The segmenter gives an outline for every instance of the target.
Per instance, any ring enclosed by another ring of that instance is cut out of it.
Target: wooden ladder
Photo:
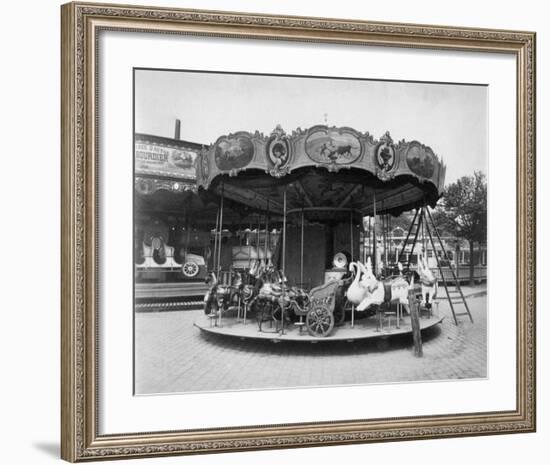
[[[413,256],[419,232],[424,227],[427,232],[437,264],[441,280],[444,286],[455,324],[458,325],[457,317],[463,316],[467,315],[473,324],[473,318],[470,311],[456,274],[451,264],[439,233],[429,210],[426,206],[421,206],[416,212],[397,260],[401,261],[402,256],[406,251],[411,236],[415,236],[412,240],[412,246],[409,257],[407,261],[407,267],[410,268],[411,257]],[[431,229],[434,231],[444,255],[445,260],[450,271],[455,286],[454,290],[450,289],[437,253]],[[457,312],[454,307],[459,305],[464,305],[465,311],[461,312]]]
[[[442,240],[440,235],[435,225],[432,215],[427,207],[422,207],[422,212],[423,216],[427,216],[431,224],[431,228],[428,222],[426,223],[426,227],[433,251],[445,289],[455,324],[458,325],[457,317],[468,315],[472,324],[474,321],[463,293],[458,279],[454,269],[451,264]],[[431,229],[432,228],[434,230],[448,267],[450,271],[455,285],[455,289],[451,291],[448,286],[435,246]],[[454,308],[458,305],[464,305],[465,311],[457,313]]]
[[[421,209],[417,209],[414,216],[408,231],[400,252],[398,256],[398,262],[402,262],[401,261],[403,254],[407,252],[406,249],[409,244],[409,240],[413,234],[414,238],[412,240],[412,247],[409,253],[409,256],[407,260],[407,269],[411,268],[410,267],[411,258],[413,255],[417,240],[419,232],[421,228],[421,219],[419,214]]]

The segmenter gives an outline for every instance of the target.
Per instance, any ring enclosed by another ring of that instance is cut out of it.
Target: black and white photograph
[[[134,393],[140,395],[478,379],[487,377],[487,87],[479,84],[390,81],[312,76],[246,74],[134,68]]]
[[[550,116],[548,16],[543,2],[527,0],[516,5],[464,0],[458,9],[434,0],[371,2],[200,0],[94,1],[34,0],[4,3],[2,97],[2,262],[2,464],[48,465],[77,463],[194,465],[475,464],[484,456],[502,465],[543,464],[550,452],[550,417],[545,396],[550,388],[550,349],[547,282],[550,278],[550,211],[542,200],[549,197],[550,139],[545,128]]]

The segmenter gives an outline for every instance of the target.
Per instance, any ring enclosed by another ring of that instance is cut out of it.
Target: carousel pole
[[[259,213],[258,214],[257,228],[256,237],[256,252],[258,265],[258,269],[262,270],[262,263],[260,257],[260,235],[261,221],[261,217]]]
[[[302,208],[301,219],[301,243],[300,252],[301,256],[300,267],[300,287],[303,287],[304,283],[303,276],[304,267],[303,269],[304,251],[304,212]]]
[[[218,280],[221,270],[221,246],[223,226],[223,221],[224,199],[224,185],[222,180],[222,185],[220,205],[220,214],[219,229],[218,254],[218,264],[217,262],[218,268]]]
[[[220,211],[219,232],[218,255],[218,282],[221,274],[221,246],[223,226],[223,220],[224,198],[224,185],[222,180],[222,186],[220,206]],[[219,308],[218,322],[218,326],[221,327],[223,309]]]
[[[367,228],[365,224],[364,225],[364,220],[362,220],[361,229],[361,236],[362,250],[360,251],[360,255],[363,260],[363,262],[365,261],[366,251],[366,238]]]
[[[372,230],[371,222],[371,218],[369,215],[368,220],[368,229],[366,237],[366,241],[364,253],[364,261],[362,262],[366,263],[367,262],[367,258],[372,247],[371,240],[371,228]]]
[[[267,200],[267,211],[266,215],[265,232],[264,256],[265,263],[267,268],[268,260],[268,250],[269,220],[269,200]]]
[[[248,271],[250,275],[251,267],[251,253],[250,236],[252,232],[252,221],[253,220],[249,219],[249,230],[247,234],[246,235],[246,245],[248,253]]]
[[[353,232],[353,210],[350,210],[350,238],[351,262],[355,261],[354,260],[354,245],[353,241],[354,237]],[[354,316],[355,306],[356,305],[352,304],[351,325],[352,329],[354,326]]]
[[[376,216],[376,199],[375,190],[373,190],[373,257],[372,264],[374,276],[378,278],[378,245],[376,227],[377,223]],[[378,324],[377,331],[380,331],[382,329],[381,314],[380,308],[378,305],[377,314]]]
[[[391,258],[392,252],[392,219],[390,214],[388,214],[388,254]]]
[[[185,219],[186,237],[186,241],[184,249],[184,261],[186,261],[189,247],[190,237],[190,226],[189,217],[187,213],[187,211],[185,211]]]
[[[248,274],[247,283],[250,283],[251,269],[251,254],[250,235],[252,232],[252,221],[253,220],[249,219],[249,230],[247,234],[246,232],[246,241],[245,241],[248,253]],[[246,325],[247,320],[247,316],[248,306],[250,304],[245,302],[244,307],[243,324]]]
[[[350,210],[350,249],[351,261],[354,261],[354,246],[353,242],[354,238],[353,229],[353,210]]]
[[[285,290],[285,282],[286,249],[286,234],[287,206],[287,202],[286,187],[283,193],[283,220],[282,243],[282,268],[283,280],[281,288],[282,289],[281,302],[281,335],[284,335],[284,312]]]
[[[371,235],[372,223],[371,225],[372,220],[370,216],[368,218],[368,233],[366,238],[367,242],[364,257],[364,263],[368,262],[367,261],[367,257],[370,255],[372,246],[371,241]]]
[[[215,230],[214,237],[215,235],[214,247],[212,265],[213,272],[216,273],[217,267],[217,253],[218,239],[219,217],[220,210],[218,205],[216,216]]]
[[[373,271],[376,276],[377,273],[378,259],[377,254],[378,246],[377,248],[376,226],[376,198],[375,191],[373,191],[373,232],[372,230],[373,236],[373,261],[372,259],[373,265]]]
[[[239,292],[238,299],[237,321],[239,321],[241,314],[241,304],[243,304],[243,323],[244,321],[244,305],[245,307],[244,300],[241,298],[243,293]],[[239,250],[242,251],[242,242],[243,232],[242,217],[239,217],[239,225],[237,235],[238,233],[239,241]],[[241,274],[241,284],[244,285],[244,274]]]
[[[382,216],[382,225],[383,245],[384,262],[383,260],[384,267],[384,271],[387,267],[387,215]]]
[[[428,253],[426,241],[426,233],[424,230],[425,215],[424,208],[426,207],[422,207],[422,215],[424,219],[424,221],[422,221],[422,256],[426,261],[427,263]]]

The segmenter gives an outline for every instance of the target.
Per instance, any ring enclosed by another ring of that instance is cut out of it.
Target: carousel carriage
[[[397,216],[403,212],[416,209],[422,219],[427,206],[435,207],[444,186],[445,167],[430,148],[415,141],[394,143],[388,132],[379,140],[349,128],[315,126],[305,131],[299,129],[289,135],[279,126],[268,136],[258,133],[239,132],[220,137],[209,149],[203,151],[197,165],[197,183],[204,202],[219,204],[215,222],[213,261],[211,265],[213,283],[205,298],[205,312],[220,323],[224,314],[236,313],[236,318],[246,324],[248,315],[255,313],[259,331],[276,331],[282,336],[290,325],[306,329],[312,337],[327,337],[350,315],[352,328],[357,310],[372,313],[371,305],[361,305],[375,291],[368,288],[390,269],[386,258],[384,270],[378,253],[376,219],[379,215]],[[258,229],[247,228],[246,244],[238,247],[240,268],[224,274],[221,256],[222,232],[232,227],[242,231],[242,225],[255,221]],[[351,298],[354,284],[371,279],[362,301]],[[372,238],[370,247],[365,247],[363,217],[373,217]],[[353,268],[352,263],[364,264],[372,259],[371,274]],[[393,280],[402,288],[411,284],[402,276]],[[277,241],[273,240],[270,228],[275,228]],[[418,235],[419,225],[414,234],[413,249]],[[265,327],[266,321],[271,321],[270,330]],[[411,225],[404,248],[411,234]]]
[[[345,316],[345,293],[346,285],[344,280],[332,280],[307,292],[300,288],[292,287],[283,290],[283,286],[279,286],[276,290],[264,295],[260,294],[257,299],[263,303],[261,311],[257,312],[257,319],[260,332],[266,321],[284,324],[293,324],[300,327],[305,326],[309,334],[316,337],[325,337],[330,335],[335,325],[342,323]]]
[[[328,336],[336,325],[341,324],[344,320],[347,301],[345,294],[349,281],[343,280],[332,280],[307,292],[303,289],[296,287],[289,287],[284,284],[285,279],[280,272],[271,270],[258,277],[255,284],[244,284],[240,273],[235,272],[229,284],[218,283],[215,274],[211,274],[211,286],[204,299],[204,313],[213,317],[220,317],[224,314],[235,313],[239,314],[244,306],[248,312],[254,312],[260,331],[266,331],[265,326],[266,322],[278,324],[293,324],[300,327],[305,326],[309,334],[316,337]],[[267,279],[270,274],[272,279]]]

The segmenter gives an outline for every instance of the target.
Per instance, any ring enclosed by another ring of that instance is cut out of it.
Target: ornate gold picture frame
[[[536,427],[535,304],[535,247],[535,33],[529,32],[374,22],[351,20],[261,15],[240,13],[93,4],[74,2],[62,6],[62,83],[62,155],[62,380],[62,458],[72,462],[102,459],[239,451],[478,435],[534,432]],[[101,183],[98,161],[98,104],[97,100],[98,34],[105,31],[156,33],[208,37],[274,40],[292,43],[323,43],[508,54],[515,57],[517,65],[516,232],[517,287],[516,311],[516,409],[506,411],[356,420],[337,419],[327,422],[313,422],[305,418],[300,423],[213,428],[206,422],[199,430],[128,432],[116,435],[99,434],[99,378],[98,334],[100,330],[98,306],[98,227],[98,187]]]

